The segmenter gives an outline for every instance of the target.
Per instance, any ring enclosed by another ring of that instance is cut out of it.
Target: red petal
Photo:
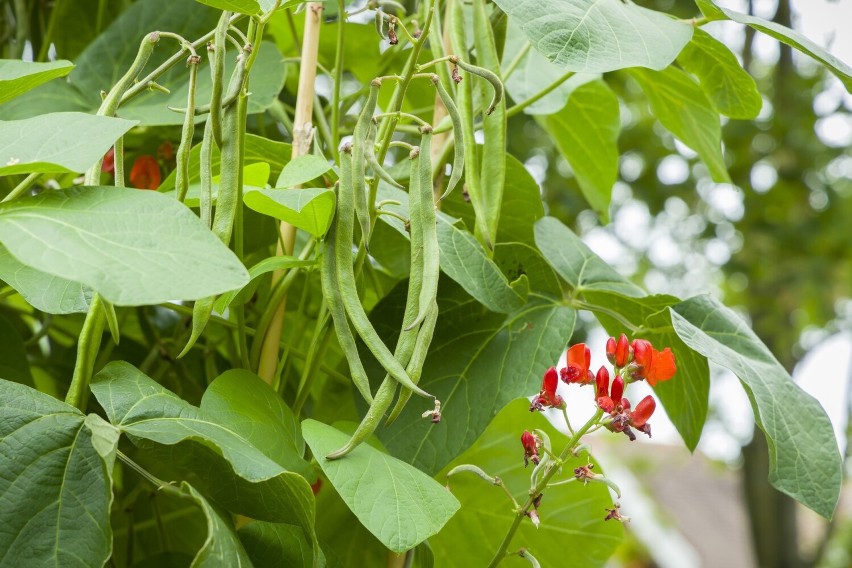
[[[617,375],[613,380],[611,388],[610,396],[612,400],[621,400],[624,392],[624,386],[625,386],[623,378],[619,375]]]
[[[550,367],[545,372],[542,384],[542,390],[550,397],[555,395],[558,382],[558,374],[555,367]]]
[[[637,428],[643,427],[655,410],[656,402],[652,396],[648,395],[640,401],[632,412],[630,421],[631,425]]]
[[[582,374],[589,370],[590,362],[590,349],[583,343],[579,343],[569,348],[567,352],[567,361],[570,366],[574,366],[580,369]]]
[[[618,340],[615,350],[615,365],[619,367],[624,367],[628,363],[629,355],[629,345],[627,337],[623,332]]]
[[[597,403],[599,407],[606,412],[609,413],[616,407],[612,399],[608,396],[602,396],[597,399]]]
[[[658,381],[665,381],[671,379],[677,371],[676,367],[674,355],[670,348],[666,348],[661,352],[654,350],[651,365],[647,370],[646,377],[650,386],[655,386]]]
[[[653,356],[653,347],[649,341],[638,339],[633,341],[632,345],[634,352],[634,360],[637,364],[642,366],[646,372],[650,368]]]
[[[129,177],[130,181],[133,186],[140,189],[155,189],[160,185],[161,177],[159,167],[156,160],[151,155],[142,155],[136,159],[132,168]]]
[[[608,370],[602,366],[598,371],[596,377],[596,392],[597,396],[604,396],[608,393],[610,376]]]

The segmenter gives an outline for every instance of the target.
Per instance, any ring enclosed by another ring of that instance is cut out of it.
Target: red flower
[[[530,407],[530,411],[542,410],[545,407],[552,407],[561,408],[565,405],[562,397],[556,394],[556,389],[558,385],[558,375],[555,367],[549,367],[545,373],[543,378],[542,385],[539,395],[534,398]]]
[[[538,442],[538,438],[526,429],[521,436],[521,442],[524,449],[524,458],[525,468],[528,464],[531,460],[535,465],[539,465]]]
[[[589,369],[591,356],[589,348],[583,342],[570,347],[567,351],[567,367],[560,370],[560,375],[562,380],[567,383],[572,383],[587,384],[596,379]]]
[[[645,433],[650,437],[650,425],[646,423],[653,413],[656,407],[656,403],[653,397],[648,395],[637,404],[635,409],[629,412],[629,424],[632,426]]]
[[[101,167],[101,171],[105,173],[114,173],[114,146],[105,154]]]
[[[156,160],[151,155],[142,155],[136,159],[129,175],[130,183],[135,187],[141,189],[148,189],[155,190],[160,185],[161,179],[160,169]]]
[[[673,352],[669,348],[665,348],[662,352],[658,351],[646,340],[637,339],[633,341],[632,346],[634,354],[634,362],[635,367],[632,372],[632,377],[638,380],[646,379],[651,386],[656,386],[657,382],[668,380],[672,378],[677,371]]]
[[[610,381],[609,373],[607,367],[601,366],[596,375],[596,397],[600,397],[608,394],[609,386],[609,379]]]
[[[630,352],[630,347],[627,336],[623,333],[622,333],[617,341],[611,337],[608,339],[606,348],[608,360],[614,365],[619,368],[623,367],[629,362]]]

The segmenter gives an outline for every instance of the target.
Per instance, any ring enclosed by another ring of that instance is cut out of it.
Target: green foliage
[[[594,460],[586,433],[629,425],[645,432],[637,407],[601,410],[567,438],[534,408],[560,405],[542,377],[588,329],[587,311],[612,337],[625,333],[672,351],[678,372],[652,386],[688,449],[696,450],[709,412],[710,362],[729,368],[740,380],[770,447],[770,483],[825,517],[832,517],[842,480],[841,459],[824,409],[794,384],[787,371],[747,325],[715,299],[649,293],[593,252],[567,223],[566,207],[583,231],[610,217],[626,151],[643,164],[629,189],[658,211],[675,190],[658,185],[654,166],[673,146],[668,134],[649,133],[655,120],[699,156],[712,180],[746,187],[760,145],[753,120],[762,110],[762,89],[728,48],[700,27],[727,18],[770,35],[819,61],[850,87],[850,68],[787,27],[697,1],[706,18],[686,20],[617,0],[421,1],[409,13],[389,2],[375,15],[397,46],[326,2],[323,14],[270,0],[146,0],[110,5],[71,0],[52,6],[13,36],[31,44],[35,61],[0,60],[0,342],[0,536],[0,566],[61,565],[326,566],[383,565],[397,553],[411,566],[525,564],[520,548],[542,565],[604,566],[623,536],[606,483],[575,481]],[[842,230],[848,202],[832,194],[828,211],[813,219],[775,190],[766,197],[747,192],[749,216],[759,209],[763,228],[730,266],[754,265],[755,329],[763,335],[791,312],[812,308],[795,293],[775,294],[760,272],[760,250],[804,250],[809,236]],[[223,77],[200,65],[192,115],[187,117],[189,45],[204,59],[222,9],[230,13]],[[788,178],[799,180],[832,159],[800,147]],[[705,169],[697,168],[666,209],[704,192]],[[155,29],[162,32],[148,63],[136,58],[139,42]],[[138,183],[143,163],[157,192],[114,187]],[[811,109],[812,84],[787,95]],[[774,136],[813,135],[815,117],[801,127]],[[177,200],[175,147],[186,170]],[[355,450],[328,460],[352,435]],[[112,168],[98,165],[110,148],[117,150]],[[613,371],[642,380],[636,364]],[[50,44],[67,60],[45,63]],[[798,274],[811,274],[812,265],[791,262]],[[828,238],[825,255],[846,250]],[[554,195],[555,169],[567,180]],[[66,403],[50,397],[69,385]],[[308,65],[317,50],[317,82]],[[813,192],[824,179],[808,177]]]

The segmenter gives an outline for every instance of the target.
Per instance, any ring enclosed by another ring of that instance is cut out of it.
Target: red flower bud
[[[620,368],[625,366],[629,362],[630,348],[627,336],[622,332],[617,342],[615,349],[615,366]]]
[[[612,383],[610,394],[610,398],[614,401],[621,401],[624,391],[624,381],[621,375],[616,375]]]
[[[101,171],[105,173],[114,173],[114,146],[105,154],[101,167]]]
[[[546,370],[543,378],[541,390],[538,396],[533,399],[530,407],[530,411],[540,410],[546,407],[552,407],[561,408],[564,404],[562,397],[556,394],[559,377],[555,367],[551,367]]]
[[[616,358],[616,348],[617,346],[616,341],[612,336],[607,340],[606,347],[606,353],[608,361],[612,364],[615,364]]]
[[[538,441],[535,435],[530,432],[525,430],[521,437],[521,442],[524,449],[524,456],[525,468],[531,460],[534,464],[538,465],[539,461],[538,446]]]
[[[598,397],[607,395],[609,388],[609,382],[610,378],[608,370],[603,366],[601,366],[596,375],[596,394]]]
[[[645,370],[650,367],[653,354],[653,347],[649,341],[640,339],[633,340],[632,346],[634,353],[634,362]]]

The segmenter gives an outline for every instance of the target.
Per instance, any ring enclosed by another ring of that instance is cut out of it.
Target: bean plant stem
[[[31,173],[14,188],[10,193],[6,195],[0,203],[4,203],[13,200],[30,188],[36,180],[40,177],[41,173]]]
[[[344,54],[343,50],[345,31],[345,26],[348,16],[345,10],[345,0],[338,0],[338,11],[339,12],[337,42],[335,55],[334,78],[332,95],[331,124],[331,150],[336,162],[339,161],[339,151],[338,147],[340,140],[339,130],[340,122],[341,88],[343,77]]]
[[[487,568],[495,568],[507,555],[507,551],[513,537],[523,519],[533,506],[534,502],[551,479],[560,469],[555,465],[559,462],[553,461],[553,467],[548,468],[530,492],[530,496],[522,507],[516,513],[512,524],[503,539],[500,546],[489,564]],[[570,438],[559,457],[560,462],[567,459],[582,437],[594,426],[599,422],[603,414],[603,410],[599,410]]]
[[[306,15],[301,54],[301,64],[294,119],[292,152],[291,159],[295,159],[309,152],[312,129],[311,121],[315,92],[315,85],[320,34],[323,6],[322,2],[309,2],[306,6]],[[269,384],[273,383],[278,365],[281,330],[283,322],[286,299],[286,295],[277,302],[272,319],[262,338],[262,345],[258,369],[258,375]],[[295,243],[296,227],[283,221],[280,226],[283,244],[278,245],[277,255],[292,254]],[[273,286],[283,276],[279,271],[273,274]]]

